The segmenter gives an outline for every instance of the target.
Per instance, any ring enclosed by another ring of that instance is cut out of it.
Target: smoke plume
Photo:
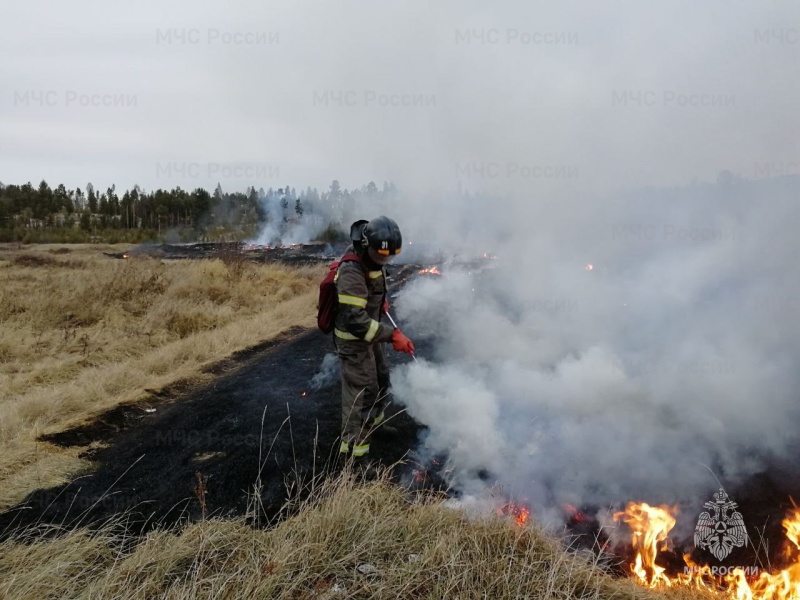
[[[311,380],[310,385],[311,390],[316,391],[328,386],[332,385],[340,379],[340,369],[338,357],[335,353],[329,353],[324,357],[319,369],[315,374]]]
[[[565,502],[603,504],[638,500],[675,503],[706,496],[718,486],[706,466],[726,482],[736,482],[760,470],[771,457],[786,457],[797,438],[798,341],[798,238],[788,224],[796,221],[796,178],[755,181],[731,181],[669,189],[631,191],[595,204],[586,200],[522,209],[537,218],[516,219],[490,249],[499,255],[489,269],[471,273],[452,268],[439,278],[420,278],[406,288],[395,305],[411,338],[433,338],[435,350],[427,359],[399,370],[393,377],[396,397],[407,405],[410,414],[428,426],[423,451],[448,454],[455,487],[472,494],[497,483],[541,512]],[[506,206],[509,215],[521,207]]]

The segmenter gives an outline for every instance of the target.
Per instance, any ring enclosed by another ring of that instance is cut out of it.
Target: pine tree
[[[94,214],[98,212],[98,200],[93,187],[92,183],[87,183],[86,189],[87,191],[87,197],[88,205],[90,212]]]

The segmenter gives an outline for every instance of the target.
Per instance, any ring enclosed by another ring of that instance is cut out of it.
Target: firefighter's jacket
[[[393,328],[380,322],[381,311],[386,292],[385,269],[371,271],[361,263],[353,261],[341,262],[335,277],[339,307],[335,323],[334,335],[340,340],[360,340],[368,343],[387,342],[391,340]],[[344,254],[355,253],[351,245]]]

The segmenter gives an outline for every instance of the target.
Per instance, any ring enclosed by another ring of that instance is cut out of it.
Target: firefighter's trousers
[[[336,345],[341,367],[342,385],[342,437],[339,451],[344,454],[351,454],[356,457],[363,456],[369,452],[369,433],[385,419],[384,411],[388,402],[389,372],[382,343],[371,344],[360,340],[348,340],[336,339]]]

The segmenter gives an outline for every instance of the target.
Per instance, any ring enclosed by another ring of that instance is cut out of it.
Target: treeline
[[[70,242],[103,241],[111,243],[170,238],[176,241],[239,239],[257,236],[268,227],[269,235],[278,238],[299,225],[310,237],[317,233],[336,231],[364,205],[389,205],[397,192],[395,186],[386,182],[381,190],[373,183],[354,190],[342,189],[337,181],[333,181],[329,189],[322,192],[310,187],[298,193],[292,186],[267,190],[250,187],[244,192],[224,192],[219,183],[213,193],[200,187],[190,192],[177,187],[171,190],[159,189],[147,192],[138,186],[120,192],[114,184],[105,190],[97,190],[90,182],[83,188],[69,189],[62,184],[52,189],[45,180],[36,187],[29,182],[22,185],[0,185],[0,241],[45,242]]]

